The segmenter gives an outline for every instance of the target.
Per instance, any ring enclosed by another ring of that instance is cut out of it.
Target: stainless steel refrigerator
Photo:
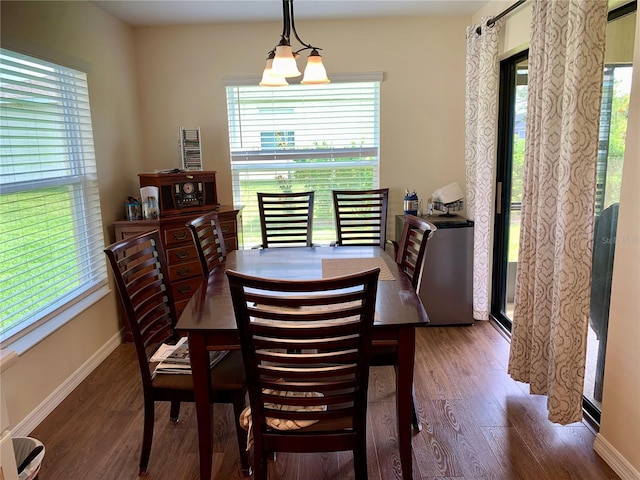
[[[427,244],[426,260],[421,286],[419,290],[419,294],[430,320],[430,326],[455,325],[470,325],[474,322],[472,312],[472,279],[473,257],[473,222],[461,216],[430,215],[422,217],[436,226],[437,230]],[[404,222],[404,215],[397,215],[396,220],[396,239],[400,236]]]

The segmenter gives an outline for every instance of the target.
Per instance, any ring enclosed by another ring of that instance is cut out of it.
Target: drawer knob
[[[189,275],[191,271],[190,268],[184,268],[176,271],[176,274],[181,277],[183,277]]]
[[[180,294],[184,294],[190,292],[191,290],[191,286],[189,285],[184,285],[182,286],[181,286],[177,289]]]
[[[229,231],[230,230],[230,226],[228,225],[224,225],[220,227],[222,228],[221,229],[223,233],[225,233]]]
[[[183,240],[187,237],[186,232],[182,231],[183,232],[175,233],[173,235],[174,239],[179,240]]]
[[[184,259],[189,257],[189,252],[185,250],[186,251],[176,252],[175,256],[180,259]]]

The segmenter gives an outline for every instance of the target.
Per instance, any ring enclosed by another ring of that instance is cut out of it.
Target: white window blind
[[[315,191],[313,241],[318,244],[327,244],[336,239],[331,190],[336,189],[364,189],[379,188],[379,81],[335,83],[318,86],[291,85],[285,88],[267,88],[256,86],[227,86],[229,133],[233,182],[234,204],[243,206],[243,225],[244,247],[250,247],[261,243],[257,193]]]
[[[106,283],[106,265],[103,252],[104,244],[86,73],[3,49],[0,53],[0,333],[0,340],[15,339],[91,294]]]

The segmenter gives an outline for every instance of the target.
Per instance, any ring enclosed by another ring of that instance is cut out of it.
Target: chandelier
[[[325,84],[330,82],[322,62],[322,58],[318,52],[321,48],[313,46],[302,41],[296,31],[293,10],[293,0],[283,0],[283,30],[279,44],[269,52],[260,86],[276,87],[289,85],[286,78],[296,77],[302,75],[298,69],[296,60],[302,51],[311,50],[301,83],[306,85]],[[291,32],[303,47],[294,52],[290,42]]]

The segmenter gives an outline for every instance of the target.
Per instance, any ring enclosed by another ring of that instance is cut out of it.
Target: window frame
[[[69,218],[63,221],[67,238],[60,248],[71,258],[71,266],[63,275],[69,282],[67,289],[60,289],[59,275],[51,275],[42,283],[56,292],[41,305],[29,299],[39,293],[31,293],[33,286],[22,289],[23,298],[12,304],[11,300],[17,296],[15,284],[9,284],[10,271],[22,265],[7,262],[0,266],[0,272],[7,275],[0,279],[0,291],[12,289],[0,307],[4,317],[14,305],[24,309],[11,326],[0,329],[0,347],[23,352],[56,330],[109,293],[106,263],[103,253],[104,237],[91,118],[87,68],[67,65],[55,60],[49,60],[50,55],[37,56],[25,53],[18,48],[3,45],[2,86],[0,97],[6,108],[12,102],[13,112],[0,113],[4,143],[2,155],[11,161],[0,167],[0,195],[40,193],[37,199],[45,202],[55,194],[67,200],[63,214]],[[12,238],[26,239],[25,228],[38,226],[38,221],[32,219],[28,223],[16,225],[16,217],[12,217],[1,226],[7,236],[13,231],[21,233]],[[6,211],[21,214],[20,204],[7,205]],[[17,248],[37,244],[37,239],[26,242],[16,242]],[[30,282],[39,284],[35,272],[28,277]],[[23,218],[33,215],[33,210],[25,210]],[[59,189],[57,194],[45,191],[52,188]],[[51,109],[46,104],[43,94],[50,100]],[[35,127],[23,125],[27,118]],[[51,133],[45,131],[45,123],[51,126]],[[55,144],[55,154],[46,149]],[[27,267],[32,260],[28,258],[22,263]]]
[[[264,128],[260,126],[261,118],[251,124],[252,132],[248,133],[246,117],[243,121],[242,106],[246,99],[240,97],[246,92],[247,98],[255,99],[250,95],[260,95],[261,90],[265,91],[264,99],[268,98],[272,89],[255,86],[258,82],[234,79],[226,81],[230,151],[230,163],[234,204],[243,206],[243,234],[248,248],[260,243],[259,236],[260,232],[256,224],[257,216],[257,200],[242,196],[241,183],[250,176],[273,176],[273,190],[263,190],[267,193],[289,189],[293,172],[298,176],[308,175],[312,182],[326,183],[326,188],[317,188],[315,183],[294,189],[300,191],[313,189],[320,193],[316,197],[314,213],[314,244],[328,244],[336,239],[334,219],[328,220],[326,212],[332,212],[331,190],[352,188],[363,189],[379,188],[380,162],[380,84],[383,74],[365,74],[339,78],[332,77],[332,83],[321,94],[323,99],[330,97],[332,88],[336,88],[336,96],[330,100],[339,103],[342,89],[350,89],[345,83],[359,83],[371,96],[366,102],[371,102],[372,112],[367,118],[367,137],[356,146],[352,138],[350,145],[346,139],[341,144],[337,136],[335,143],[330,140],[324,143],[324,137],[319,133],[318,146],[310,145],[308,134],[294,119],[289,121],[276,117],[279,112],[284,117],[288,116],[301,118],[303,114],[293,110],[307,108],[322,121],[331,123],[331,117],[320,108],[315,109],[306,105],[313,102],[301,98],[299,103],[291,102],[281,106],[276,103],[267,107],[260,106],[255,109],[265,115]],[[332,182],[312,178],[314,172],[329,170],[339,175],[341,171],[348,176],[349,170],[359,168],[373,179],[364,187],[335,185],[331,187]],[[298,87],[295,92],[295,96],[313,95],[314,101],[319,93],[315,87]],[[276,142],[264,141],[280,132],[285,140],[274,148],[268,146]],[[278,177],[282,177],[282,183],[276,187]],[[292,87],[277,89],[280,93]],[[361,127],[356,121],[354,131]],[[252,87],[244,92],[242,87]],[[251,141],[251,135],[259,140]],[[239,125],[246,128],[243,132]]]

